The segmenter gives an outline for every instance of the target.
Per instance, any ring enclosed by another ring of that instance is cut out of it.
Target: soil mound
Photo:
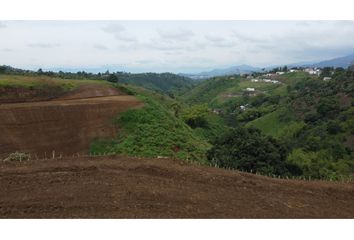
[[[24,152],[41,157],[52,155],[53,150],[58,155],[68,155],[76,153],[87,153],[90,144],[96,137],[114,137],[117,133],[117,127],[113,121],[118,114],[129,109],[142,106],[142,103],[132,96],[117,96],[95,97],[89,94],[90,98],[86,98],[66,100],[57,100],[38,102],[17,103],[5,104],[0,105],[0,157],[16,151]],[[82,97],[83,95],[87,94],[80,93]]]
[[[303,181],[274,179],[262,176],[208,167],[198,166],[171,159],[154,159],[118,157],[73,157],[60,159],[36,160],[18,163],[0,162],[0,218],[7,218],[354,218],[354,187],[352,183],[336,183],[317,181],[309,182]]]

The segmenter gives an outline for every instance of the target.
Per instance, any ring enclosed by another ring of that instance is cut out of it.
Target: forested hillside
[[[183,92],[187,90],[191,89],[194,83],[193,80],[189,79],[189,78],[170,73],[141,73],[137,74],[127,73],[117,73],[118,78],[122,83],[131,84],[146,88],[152,90],[156,90],[163,93],[169,94],[173,94]]]
[[[260,76],[240,77],[222,77],[211,79],[200,84],[182,96],[187,104],[205,103],[227,122],[229,126],[233,127],[238,131],[219,137],[214,143],[214,147],[209,155],[209,160],[225,167],[229,167],[269,174],[287,175],[287,174],[304,176],[308,178],[333,179],[350,178],[354,171],[354,103],[353,99],[354,89],[354,75],[352,70],[326,68],[320,76],[310,75],[302,71],[283,74],[274,77],[275,83],[264,82]],[[278,163],[272,162],[270,156],[277,156]],[[253,128],[258,129],[262,132],[252,131]],[[245,128],[250,130],[246,131],[240,130]],[[269,153],[269,157],[263,157]]]

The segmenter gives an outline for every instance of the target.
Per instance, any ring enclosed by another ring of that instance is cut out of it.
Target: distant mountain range
[[[352,54],[346,56],[332,59],[319,62],[311,65],[313,67],[318,67],[322,68],[325,67],[341,67],[346,68],[352,64],[354,63],[354,54]]]
[[[179,73],[178,75],[187,77],[191,78],[195,80],[201,80],[213,77],[219,76],[232,75],[249,73],[262,71],[262,69],[260,68],[247,65],[241,65],[222,69],[216,69],[209,71],[197,73]],[[321,67],[319,68],[328,67],[341,67],[346,68],[350,65],[354,63],[354,54],[353,54],[342,57],[336,58],[315,63],[313,62],[304,62],[274,66],[265,67],[264,70],[270,70],[274,68],[286,65],[289,67]]]
[[[177,75],[190,78],[197,81],[218,76],[245,74],[262,71],[262,68],[258,67],[254,67],[249,65],[239,65],[226,68],[218,69],[214,69],[210,71],[206,71],[197,73],[178,73]],[[291,68],[292,67],[321,67],[319,68],[328,67],[341,67],[346,68],[354,62],[354,53],[346,56],[342,57],[335,58],[318,62],[302,62],[264,67],[264,70],[268,71],[269,70],[286,65]],[[93,68],[55,68],[43,69],[58,72],[58,71],[73,72],[84,71],[93,73],[104,72],[108,69],[112,72],[117,71],[121,72],[122,71],[126,72],[130,70],[134,72],[138,73],[137,69],[128,69],[114,65],[109,65]]]
[[[196,80],[201,79],[199,80],[204,79],[218,76],[233,75],[240,74],[249,73],[261,71],[261,69],[260,68],[247,65],[238,65],[240,66],[236,66],[223,69],[214,69],[214,70],[197,73],[188,74],[184,73],[180,73],[177,75],[179,75],[191,78]]]

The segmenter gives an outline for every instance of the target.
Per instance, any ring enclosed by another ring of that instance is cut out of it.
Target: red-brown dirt
[[[97,84],[90,84],[88,85],[84,85],[80,86],[76,89],[67,93],[62,96],[57,98],[56,100],[81,99],[84,98],[100,97],[107,96],[111,96],[126,95],[116,88],[113,88],[107,85]]]
[[[39,89],[32,89],[24,87],[12,87],[8,86],[6,87],[0,87],[0,104],[8,103],[12,103],[17,102],[15,103],[24,102],[47,101],[61,96],[65,94],[65,90],[61,88],[58,85],[57,87],[53,86],[47,88]]]
[[[36,160],[18,163],[0,162],[0,218],[7,218],[354,218],[354,185],[350,183],[336,183],[317,181],[308,182],[304,181],[275,179],[262,176],[215,168],[188,164],[182,161],[167,159],[151,159],[116,157],[75,157],[59,159]]]
[[[41,157],[51,155],[54,151],[56,155],[68,155],[76,153],[87,153],[90,144],[96,137],[114,137],[117,133],[116,125],[113,123],[113,119],[120,113],[129,109],[142,106],[142,103],[132,96],[116,96],[96,97],[99,96],[121,94],[114,89],[104,88],[93,90],[91,85],[89,92],[85,87],[82,93],[79,91],[68,94],[64,99],[58,99],[50,101],[3,104],[0,105],[0,157],[16,151],[26,152]],[[69,98],[87,97],[79,99],[71,99]]]

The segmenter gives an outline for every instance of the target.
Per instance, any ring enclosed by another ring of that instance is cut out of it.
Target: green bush
[[[332,180],[338,180],[350,176],[352,164],[349,159],[343,159],[335,160],[332,156],[327,150],[313,151],[306,151],[302,149],[294,149],[288,157],[287,160],[288,163],[296,165],[303,171],[302,175],[308,178]]]
[[[17,162],[28,161],[30,159],[30,155],[28,154],[16,151],[16,152],[9,154],[9,156],[8,157],[3,160],[5,161],[19,161]]]
[[[185,122],[187,124],[191,127],[193,128],[200,127],[205,127],[207,123],[206,118],[207,112],[208,114],[208,109],[207,105],[203,104],[204,105],[195,105],[183,111],[182,116],[182,118]]]

